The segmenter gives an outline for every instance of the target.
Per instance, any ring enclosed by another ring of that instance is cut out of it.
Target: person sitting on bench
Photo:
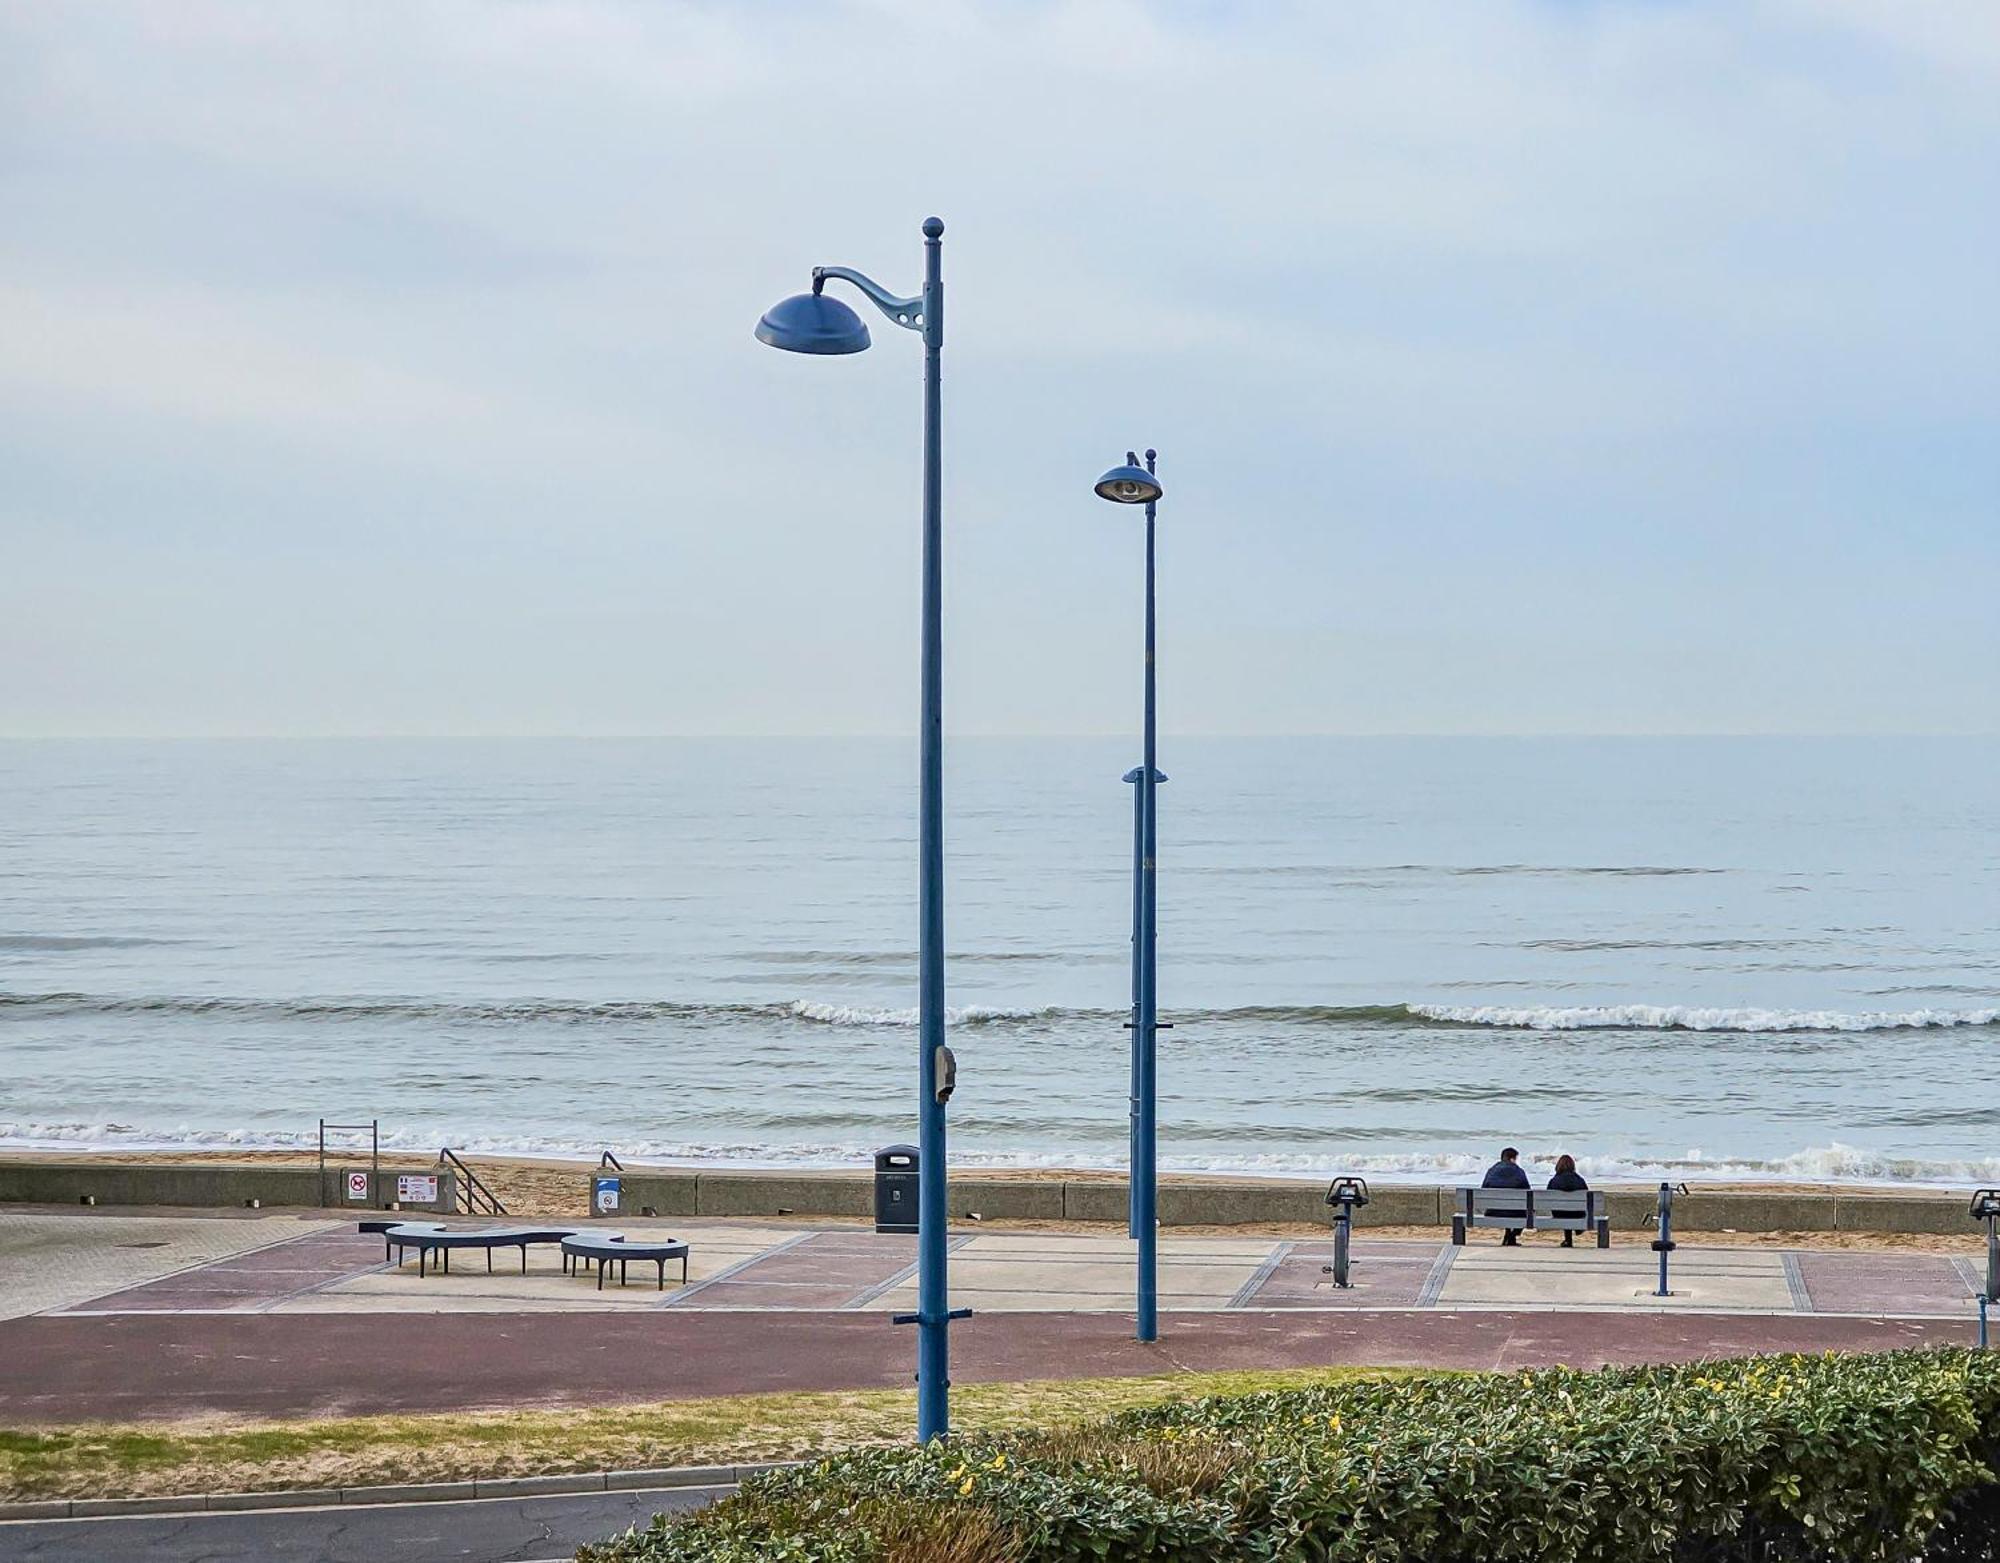
[[[1482,1181],[1482,1188],[1529,1190],[1531,1185],[1525,1170],[1518,1165],[1519,1150],[1510,1146],[1501,1151],[1499,1160],[1488,1169]],[[1503,1232],[1502,1246],[1517,1246],[1519,1233],[1510,1227]]]
[[[1586,1180],[1577,1172],[1574,1157],[1564,1153],[1558,1157],[1555,1171],[1546,1186],[1550,1191],[1564,1193],[1586,1192],[1588,1188]],[[1562,1246],[1569,1248],[1574,1246],[1572,1231],[1564,1230]]]

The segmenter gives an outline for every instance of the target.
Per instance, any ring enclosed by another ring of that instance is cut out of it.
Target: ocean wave
[[[546,999],[470,1003],[390,997],[308,997],[279,999],[196,995],[109,995],[78,992],[0,993],[0,1011],[31,1011],[52,1015],[160,1015],[308,1021],[367,1019],[442,1021],[522,1021],[545,1020],[578,1022],[668,1019],[690,1020],[783,1014],[785,1005],[713,1004],[670,1001],[597,1001]]]
[[[1512,1007],[1415,1004],[1408,1007],[1413,1016],[1460,1025],[1546,1030],[1606,1029],[1679,1030],[1707,1032],[1846,1032],[1991,1026],[2000,1023],[2000,1008],[1965,1010],[1926,1009],[1862,1012],[1642,1005],[1563,1007]]]
[[[534,998],[500,1002],[455,1002],[387,997],[331,997],[280,999],[219,996],[129,996],[53,992],[32,994],[0,993],[0,1015],[159,1015],[309,1024],[371,1021],[482,1024],[610,1025],[666,1022],[687,1026],[802,1023],[840,1028],[912,1028],[919,1022],[916,1007],[875,1007],[802,998],[784,1002],[719,1002]],[[1441,1026],[1509,1030],[1604,1030],[1730,1032],[1855,1032],[2000,1026],[2000,1007],[1855,1012],[1640,1004],[1586,1006],[1423,1003],[1335,1005],[1285,1004],[1173,1009],[1170,1017],[1192,1027],[1207,1023],[1301,1027],[1417,1028]],[[970,1004],[947,1008],[947,1024],[957,1027],[1044,1026],[1052,1020],[1119,1028],[1129,1017],[1129,1009]]]
[[[920,1020],[917,1008],[876,1009],[798,1000],[786,1007],[786,1012],[795,1018],[841,1027],[915,1027]],[[946,1024],[957,1026],[970,1026],[1088,1014],[1092,1012],[1069,1011],[1054,1007],[1020,1008],[970,1005],[946,1008]]]
[[[1594,1182],[1822,1183],[1939,1187],[2000,1184],[2000,1156],[1916,1159],[1836,1143],[1768,1157],[1689,1150],[1680,1154],[1577,1154],[1578,1167]],[[854,1170],[868,1167],[878,1141],[828,1140],[773,1145],[749,1140],[695,1141],[492,1132],[466,1134],[441,1126],[382,1132],[382,1150],[433,1155],[442,1144],[461,1154],[533,1160],[594,1162],[608,1146],[628,1168],[643,1166]],[[1346,1151],[1336,1147],[1323,1152],[1169,1155],[1160,1164],[1166,1173],[1273,1178],[1327,1177],[1350,1174],[1410,1183],[1452,1185],[1480,1176],[1491,1158],[1485,1153],[1423,1149]],[[267,1128],[150,1127],[119,1122],[59,1121],[0,1121],[0,1146],[18,1149],[135,1152],[312,1151],[318,1143],[315,1132]],[[1125,1169],[1123,1153],[1054,1149],[985,1148],[955,1143],[950,1160],[957,1169],[1112,1172]],[[1551,1168],[1554,1157],[1529,1154],[1522,1159],[1533,1171]]]
[[[91,936],[0,934],[0,951],[61,952],[97,949],[113,949],[171,945],[182,941],[138,936]]]
[[[383,997],[337,997],[282,999],[191,995],[122,996],[68,992],[0,993],[0,1013],[12,1011],[54,1016],[95,1015],[158,1015],[182,1017],[218,1017],[303,1023],[366,1020],[497,1023],[545,1022],[576,1024],[670,1021],[691,1024],[790,1020],[845,1027],[916,1026],[917,1009],[869,1008],[805,1000],[772,1003],[617,1000],[526,999],[506,1002],[454,1002]],[[1015,1008],[974,1004],[946,1009],[948,1025],[977,1025],[1099,1013],[1048,1007]]]

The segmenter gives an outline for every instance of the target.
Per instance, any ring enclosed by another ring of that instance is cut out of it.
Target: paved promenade
[[[694,1246],[689,1285],[655,1290],[650,1265],[625,1288],[563,1274],[553,1249],[534,1250],[523,1275],[516,1253],[458,1255],[448,1276],[385,1263],[381,1243],[325,1217],[0,1212],[0,1423],[181,1416],[202,1412],[276,1416],[651,1400],[776,1390],[907,1385],[913,1342],[886,1315],[914,1305],[914,1240],[864,1230],[691,1221],[670,1224]],[[1357,1236],[1354,1288],[1332,1287],[1325,1243],[1252,1237],[1162,1237],[1163,1341],[1143,1347],[1130,1339],[1131,1247],[1121,1236],[971,1230],[953,1234],[951,1299],[976,1315],[954,1329],[954,1378],[987,1381],[1346,1363],[1494,1368],[1674,1359],[1774,1349],[1858,1349],[1973,1340],[1978,1272],[1973,1256],[1684,1247],[1674,1258],[1672,1297],[1654,1297],[1655,1262],[1641,1235],[1605,1251],[1539,1239],[1507,1249],[1486,1233],[1469,1246]]]

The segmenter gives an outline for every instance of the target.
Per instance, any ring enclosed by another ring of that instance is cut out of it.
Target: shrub
[[[2000,1354],[1937,1351],[1861,1356],[1776,1356],[1657,1368],[1401,1378],[1187,1402],[1135,1411],[1087,1427],[966,1443],[856,1452],[757,1479],[715,1508],[582,1550],[584,1563],[1092,1563],[1131,1560],[1298,1560],[1315,1563],[2000,1563]]]

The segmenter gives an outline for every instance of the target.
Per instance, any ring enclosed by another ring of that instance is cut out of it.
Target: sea
[[[906,740],[466,740],[0,742],[0,1144],[68,1148],[313,1147],[320,1123],[378,1123],[384,1146],[681,1164],[852,1167],[915,1133],[916,753]],[[1594,1178],[2000,1183],[2000,739],[1172,738],[1162,741],[1160,805],[1160,1158],[1166,1170],[1452,1182],[1512,1143],[1538,1162],[1569,1151]],[[956,1166],[1120,1168],[1127,1150],[1134,742],[1123,739],[952,739],[947,758],[948,998],[959,1085],[949,1107]]]

